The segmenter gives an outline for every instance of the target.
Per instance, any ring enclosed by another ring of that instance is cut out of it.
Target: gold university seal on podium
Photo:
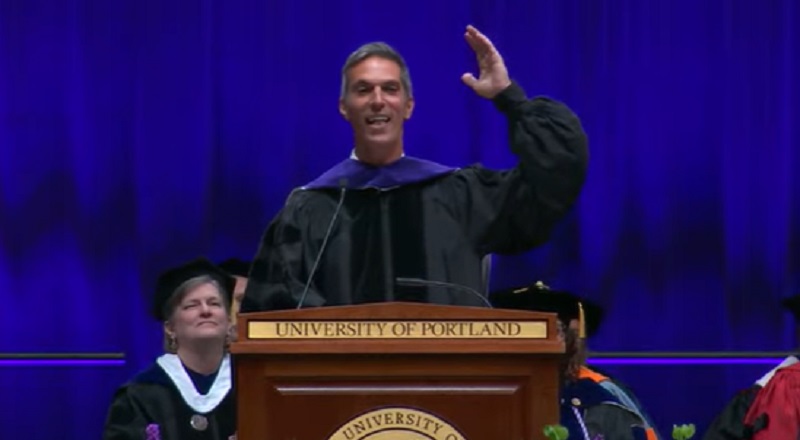
[[[419,410],[400,407],[385,407],[364,413],[348,421],[335,432],[327,440],[467,440],[452,425],[433,414]]]

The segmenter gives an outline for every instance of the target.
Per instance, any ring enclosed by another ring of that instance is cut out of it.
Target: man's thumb
[[[464,73],[461,78],[464,83],[468,86],[474,89],[476,82],[477,84],[477,79],[470,73]]]

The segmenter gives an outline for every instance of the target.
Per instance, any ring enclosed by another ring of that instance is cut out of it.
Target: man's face
[[[236,281],[233,293],[233,299],[229,318],[231,323],[229,337],[232,342],[237,340],[237,319],[242,300],[244,296],[248,282],[248,278],[236,275],[234,277]]]
[[[231,310],[231,318],[232,322],[236,322],[236,317],[238,313],[248,282],[248,278],[240,276],[234,276],[236,282],[233,293],[233,300]]]
[[[414,104],[413,99],[408,96],[408,91],[404,90],[401,80],[401,71],[399,65],[393,61],[373,55],[350,68],[346,73],[348,86],[339,104],[340,113],[353,126],[356,144],[366,148],[396,148],[402,145],[403,126],[406,119],[410,118]]]

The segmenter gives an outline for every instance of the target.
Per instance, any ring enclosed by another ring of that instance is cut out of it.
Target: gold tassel
[[[581,302],[578,302],[579,312],[579,338],[584,339],[586,338],[585,315],[583,306]]]

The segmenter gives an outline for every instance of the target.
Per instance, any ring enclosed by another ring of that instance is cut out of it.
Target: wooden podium
[[[297,310],[239,314],[238,341],[231,346],[234,360],[239,440],[519,440],[544,439],[543,426],[558,423],[559,361],[565,346],[557,338],[556,315],[547,313],[409,303],[377,303],[364,305],[312,308]]]

